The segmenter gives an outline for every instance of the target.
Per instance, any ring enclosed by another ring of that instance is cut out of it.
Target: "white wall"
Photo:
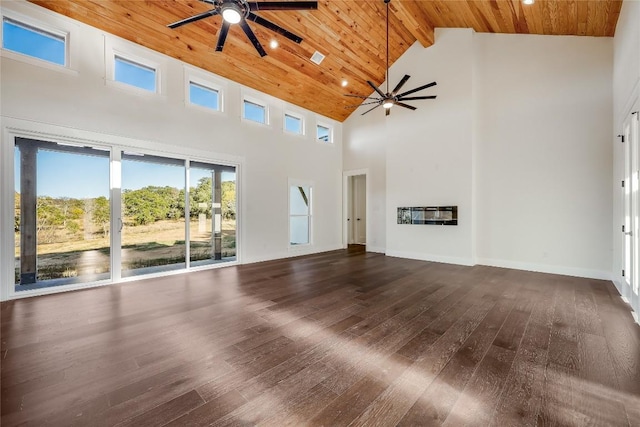
[[[386,231],[377,223],[375,233],[386,234],[386,253],[395,255],[465,264],[479,263],[591,277],[610,278],[612,250],[611,241],[612,159],[610,145],[612,130],[612,40],[603,38],[476,34],[467,29],[436,29],[436,43],[426,50],[415,44],[391,67],[391,85],[405,73],[412,75],[407,89],[436,79],[438,86],[424,93],[436,93],[436,101],[415,101],[416,112],[395,107],[391,116],[361,117],[355,113],[344,124],[345,168],[368,165],[375,174],[386,174]],[[399,206],[449,205],[460,206],[458,227],[396,225],[395,209]],[[367,159],[356,165],[356,156]]]
[[[391,87],[405,74],[413,76],[404,86],[408,90],[435,81],[437,85],[414,95],[438,95],[435,100],[409,101],[417,110],[394,107],[390,117],[386,117],[388,146],[387,153],[387,255],[473,265],[472,244],[472,150],[473,100],[472,95],[473,33],[472,29],[437,29],[437,44],[426,50],[418,42],[393,66],[391,74]],[[397,225],[397,208],[405,206],[443,206],[458,205],[459,226]]]
[[[613,95],[614,113],[613,118],[614,134],[621,134],[623,130],[623,123],[629,116],[632,110],[638,110],[640,106],[640,25],[640,2],[632,1],[625,1],[622,5],[614,39],[613,82]],[[622,193],[619,186],[624,176],[624,161],[623,146],[618,138],[615,138],[613,144],[613,162],[614,166],[613,175],[613,219],[612,223],[613,241],[613,263],[614,281],[620,293],[630,301],[635,311],[636,321],[640,312],[640,298],[627,286],[620,274],[622,268],[622,236],[620,229],[622,222]]]
[[[612,110],[612,42],[611,38],[559,37],[520,35],[475,34],[477,93],[478,163],[478,228],[477,253],[478,263],[571,274],[580,276],[608,278],[612,259],[611,234],[611,187],[612,155],[610,145],[613,133],[610,121]]]
[[[224,91],[225,113],[217,114],[185,105],[185,68],[182,62],[164,56],[26,2],[3,3],[3,11],[12,11],[50,26],[67,28],[71,33],[71,66],[73,71],[40,66],[20,60],[19,55],[3,52],[1,64],[1,124],[6,136],[8,127],[17,127],[64,136],[82,134],[84,138],[110,143],[130,144],[170,154],[188,153],[215,160],[229,161],[241,164],[241,258],[244,263],[334,249],[342,247],[342,180],[342,124],[213,75]],[[162,95],[141,93],[112,84],[107,78],[105,58],[111,47],[123,51],[132,52],[156,62],[161,67]],[[312,182],[314,186],[314,246],[288,249],[288,182],[289,178]],[[269,103],[271,127],[241,120],[241,99],[245,93]],[[305,116],[306,137],[287,134],[281,130],[285,110],[291,110]],[[12,140],[3,139],[5,193],[12,192],[12,175],[5,170],[12,167]],[[315,127],[318,122],[333,126],[334,145],[315,141]],[[4,231],[2,261],[4,266],[12,264],[12,236]],[[12,212],[13,195],[3,194],[3,222]]]
[[[372,112],[363,116],[361,114],[367,109],[359,108],[343,125],[343,142],[344,146],[343,163],[344,172],[353,171],[366,171],[367,175],[366,181],[367,191],[367,251],[385,253],[386,243],[386,164],[387,141],[385,137],[387,121],[381,119],[380,115]]]

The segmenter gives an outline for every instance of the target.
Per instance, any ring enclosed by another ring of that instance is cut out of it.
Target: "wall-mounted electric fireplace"
[[[401,207],[397,208],[397,224],[415,224],[454,225],[458,224],[458,206],[431,206],[429,207]]]

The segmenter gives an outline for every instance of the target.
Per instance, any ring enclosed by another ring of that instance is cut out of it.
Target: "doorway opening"
[[[364,250],[367,243],[367,174],[361,171],[355,171],[351,173],[345,173],[345,205],[346,209],[345,216],[345,241],[348,247],[360,248]]]

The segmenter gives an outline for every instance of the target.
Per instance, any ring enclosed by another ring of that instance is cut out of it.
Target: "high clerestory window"
[[[152,92],[157,92],[157,71],[155,68],[115,54],[114,63],[114,80],[119,82]]]
[[[7,17],[3,17],[2,28],[2,47],[7,50],[15,52],[55,64],[63,66],[67,66],[67,37],[65,33],[49,31],[30,24],[24,23]]]

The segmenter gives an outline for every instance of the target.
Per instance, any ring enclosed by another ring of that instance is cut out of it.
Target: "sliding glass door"
[[[135,153],[121,152],[122,186],[122,234],[121,265],[123,277],[185,268],[186,241],[185,234],[185,161],[181,160]]]
[[[16,138],[14,159],[15,179],[15,290],[20,291],[63,285],[91,283],[102,281],[229,262],[236,261],[236,169],[232,166],[118,150],[87,146]]]
[[[191,266],[205,265],[215,263],[233,261],[236,257],[236,179],[235,168],[227,166],[198,162],[191,162],[189,167],[190,247],[190,262]]]
[[[14,220],[15,242],[15,289],[19,291],[69,284],[107,280],[111,278],[110,259],[110,202],[109,198],[110,166],[110,152],[90,147],[59,143],[52,143],[20,138],[16,138],[14,157],[15,185],[15,213]]]

